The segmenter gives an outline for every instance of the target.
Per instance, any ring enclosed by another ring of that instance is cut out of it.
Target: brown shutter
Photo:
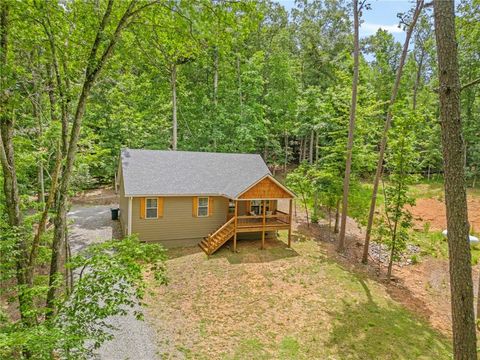
[[[140,217],[141,219],[145,219],[146,217],[146,205],[145,198],[140,198]]]
[[[213,197],[209,197],[208,210],[208,216],[212,216],[214,208],[214,199]]]
[[[245,215],[249,215],[251,210],[251,204],[250,200],[249,200],[245,202]]]
[[[162,197],[158,197],[157,200],[157,217],[159,218],[163,217],[163,207],[164,199]]]
[[[193,217],[197,217],[198,198],[196,197],[192,197],[192,215]]]

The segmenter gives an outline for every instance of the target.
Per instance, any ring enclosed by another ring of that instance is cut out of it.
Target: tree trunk
[[[299,165],[303,160],[303,140],[304,142],[303,136],[300,140],[299,147]]]
[[[284,138],[284,147],[285,151],[284,166],[284,171],[286,174],[288,163],[288,135],[287,131],[285,131]]]
[[[408,51],[409,44],[412,33],[417,21],[423,7],[423,0],[417,0],[415,11],[411,23],[408,28],[398,68],[397,70],[395,82],[393,87],[388,109],[382,137],[374,182],[367,226],[363,252],[362,262],[366,264],[368,261],[368,251],[376,204],[379,182],[383,172],[383,168],[384,156],[387,144],[388,132],[390,128],[393,116],[392,112],[392,108],[397,96],[404,65]]]
[[[171,80],[172,102],[172,150],[176,151],[177,149],[177,91],[176,87],[177,77],[177,65],[173,62],[171,69]]]
[[[475,325],[473,299],[473,284],[471,266],[471,257],[469,243],[469,232],[464,169],[464,151],[465,147],[462,135],[462,127],[460,113],[460,93],[461,89],[459,76],[457,46],[455,30],[455,15],[454,0],[434,0],[434,14],[438,61],[440,113],[444,167],[445,197],[447,219],[452,318],[454,358],[458,360],[462,359],[477,359]]]
[[[477,306],[476,311],[477,309],[476,316],[476,322],[477,330],[480,331],[480,324],[479,320],[480,314],[480,275],[479,277],[478,284],[477,301]]]
[[[34,118],[37,122],[38,130],[38,143],[40,147],[42,147],[43,135],[43,126],[40,111],[40,95],[39,90],[37,84],[35,71],[32,71],[32,77],[34,84],[33,88],[34,93],[30,97],[32,108],[32,114]],[[43,210],[45,203],[45,197],[44,174],[44,164],[42,153],[42,151],[39,151],[38,168],[37,178],[38,182],[38,189],[37,200],[41,205]]]
[[[421,52],[420,58],[417,65],[418,65],[415,82],[414,86],[413,97],[413,108],[414,112],[416,110],[417,102],[417,96],[421,78],[421,73],[423,65],[424,54],[424,50],[422,48],[422,54]]]
[[[339,231],[339,227],[340,211],[340,199],[338,199],[336,205],[335,221],[334,228],[334,232],[336,235]]]
[[[387,281],[390,282],[392,273],[393,263],[393,259],[395,251],[395,242],[393,242],[390,254],[389,262],[387,272]],[[395,241],[395,233],[394,236],[394,240],[392,241]]]
[[[45,201],[45,192],[44,177],[44,173],[43,160],[41,159],[39,163],[38,172],[38,188],[39,186],[38,195],[38,202],[43,205],[41,205],[42,209],[46,206],[44,205]]]
[[[214,67],[213,86],[213,98],[214,106],[217,107],[218,103],[218,62],[219,58],[218,47],[215,47],[214,52]]]
[[[302,198],[306,215],[307,225],[307,227],[310,227],[310,221],[309,216],[308,205],[307,200],[304,194],[302,192]]]
[[[329,224],[329,231],[331,231],[332,217],[331,210],[332,210],[330,206],[328,206],[328,210]]]
[[[131,1],[129,5],[118,22],[113,34],[109,35],[109,41],[101,55],[98,55],[101,41],[106,35],[104,31],[109,21],[114,1],[109,0],[101,22],[98,29],[88,57],[82,89],[79,96],[71,130],[67,153],[58,190],[58,198],[56,204],[56,215],[54,221],[54,232],[52,244],[52,251],[49,278],[49,289],[47,294],[46,305],[47,309],[46,318],[51,317],[55,311],[55,301],[58,285],[58,278],[63,268],[61,263],[64,259],[64,242],[66,238],[66,234],[68,203],[68,191],[73,171],[77,150],[78,141],[80,136],[81,126],[86,107],[87,102],[90,92],[105,64],[111,56],[113,49],[118,41],[123,30],[127,24],[130,17],[137,13],[133,11],[135,2]]]
[[[346,164],[343,188],[342,213],[341,220],[342,218],[337,251],[342,252],[345,250],[346,218],[347,218],[348,200],[350,179],[352,159],[352,155],[354,135],[357,98],[357,89],[359,73],[359,17],[358,0],[353,0],[354,12],[354,70],[352,88],[352,98],[350,112],[350,116],[348,138],[346,160]]]
[[[310,134],[309,151],[309,163],[312,164],[313,164],[313,157],[314,139],[314,132],[312,129]]]
[[[318,193],[316,190],[314,194],[313,214],[313,218],[314,218],[316,222],[318,218]]]
[[[238,88],[239,105],[240,109],[240,118],[243,119],[243,101],[242,84],[241,71],[241,67],[240,54],[238,53],[236,57],[236,61]]]
[[[319,139],[318,130],[315,135],[315,163],[318,163],[319,157],[319,153],[318,149]]]
[[[37,230],[34,237],[31,248],[28,262],[27,275],[26,274],[27,281],[30,285],[33,284],[33,275],[35,267],[36,260],[38,255],[38,250],[40,242],[41,237],[44,232],[46,228],[46,224],[48,220],[48,215],[49,211],[53,205],[57,191],[58,180],[61,168],[62,162],[61,146],[59,143],[57,146],[55,167],[54,168],[51,179],[51,183],[49,191],[49,195],[45,204],[43,210],[38,226]]]
[[[304,138],[303,147],[304,145],[303,154],[303,161],[307,161],[308,151],[307,153],[308,145],[308,138],[306,137]]]
[[[20,200],[14,156],[13,137],[14,125],[14,121],[8,111],[8,103],[9,97],[6,78],[6,70],[0,73],[0,159],[3,175],[3,187],[5,198],[5,206],[7,214],[9,227],[19,235],[15,245],[16,277],[18,289],[18,296],[20,316],[23,322],[28,325],[32,324],[34,320],[31,315],[26,314],[26,310],[30,310],[31,297],[25,294],[23,287],[26,283],[25,272],[28,253],[24,234],[22,234],[23,218],[20,208]],[[9,26],[9,10],[7,1],[0,3],[0,67],[7,70],[7,61]]]

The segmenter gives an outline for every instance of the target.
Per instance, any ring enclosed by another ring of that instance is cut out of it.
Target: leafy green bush
[[[132,310],[138,319],[142,319],[141,307],[145,288],[144,271],[150,271],[159,284],[166,284],[165,251],[160,245],[140,243],[136,237],[132,236],[121,240],[113,240],[90,246],[83,252],[73,257],[67,265],[75,275],[75,282],[72,290],[58,297],[57,305],[58,311],[55,315],[47,320],[40,316],[36,325],[27,327],[18,322],[9,322],[6,316],[0,315],[0,358],[13,358],[22,352],[33,354],[34,359],[51,359],[53,353],[58,358],[79,359],[91,358],[94,352],[103,342],[112,338],[111,331],[112,327],[107,320],[110,316],[125,315]],[[47,289],[45,285],[38,285],[33,287],[32,291],[39,295],[45,294]],[[31,311],[38,312],[38,308]]]

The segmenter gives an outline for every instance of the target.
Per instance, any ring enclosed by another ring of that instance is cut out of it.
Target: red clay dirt
[[[447,228],[446,221],[446,214],[445,203],[435,198],[422,198],[416,200],[416,205],[412,207],[408,207],[414,218],[415,222],[415,228],[419,230],[423,229],[424,225],[429,222],[430,226],[430,230],[438,231],[442,231]],[[469,218],[469,222],[473,228],[473,232],[480,231],[480,198],[469,196],[467,198]]]

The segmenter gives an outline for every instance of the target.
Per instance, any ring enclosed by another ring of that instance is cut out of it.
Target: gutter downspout
[[[129,237],[132,233],[132,197],[129,197],[128,206],[128,219],[127,234]]]

